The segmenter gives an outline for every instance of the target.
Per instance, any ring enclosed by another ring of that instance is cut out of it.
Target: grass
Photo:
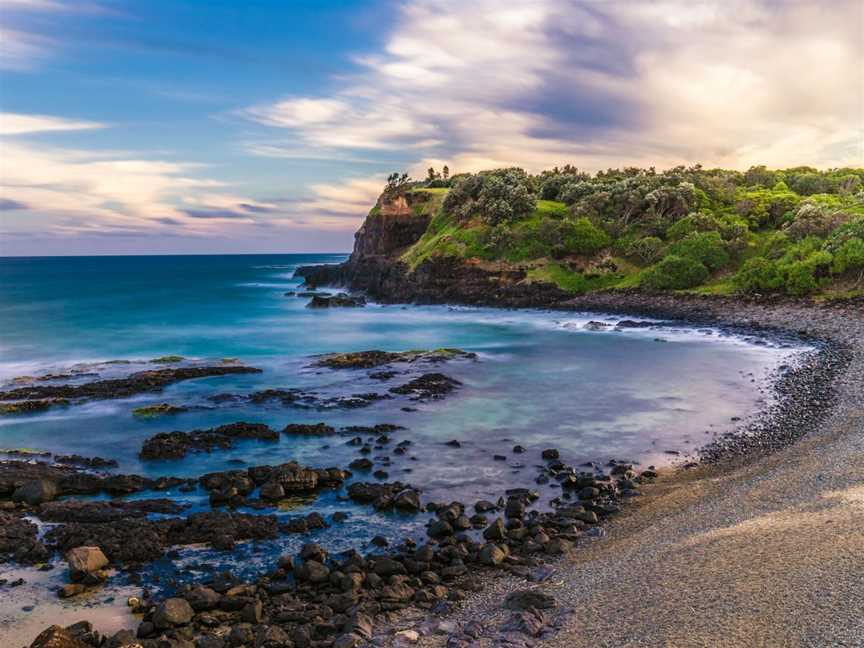
[[[617,273],[611,273],[593,276],[587,276],[583,273],[572,270],[558,263],[550,262],[530,270],[527,275],[528,281],[552,283],[563,290],[576,294],[584,293],[605,288],[618,287],[622,277]]]
[[[549,200],[538,200],[536,209],[529,218],[540,218],[545,217],[561,219],[570,215],[570,210],[567,205],[561,202]]]

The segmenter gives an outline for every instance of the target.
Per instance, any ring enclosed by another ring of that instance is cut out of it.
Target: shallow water
[[[345,466],[358,455],[345,437],[299,438],[283,436],[278,443],[238,442],[234,448],[172,461],[142,461],[136,456],[144,439],[160,431],[200,429],[238,420],[263,422],[280,429],[287,423],[324,421],[333,426],[393,423],[405,426],[390,443],[411,439],[410,453],[391,457],[390,477],[422,488],[424,501],[495,499],[508,487],[532,485],[542,448],[557,447],[568,464],[624,459],[655,466],[682,459],[732,425],[732,418],[753,415],[768,396],[768,377],[801,348],[732,336],[717,330],[665,325],[649,328],[591,331],[588,321],[616,322],[621,318],[592,314],[462,308],[370,305],[361,309],[309,310],[304,299],[282,295],[300,284],[291,276],[296,265],[340,261],[339,255],[218,256],[0,259],[0,383],[18,376],[59,372],[77,364],[131,359],[135,364],[83,367],[107,377],[153,367],[146,360],[176,353],[193,361],[233,358],[265,370],[260,374],[209,378],[178,383],[157,394],[79,405],[35,415],[0,418],[0,448],[28,448],[118,459],[121,472],[192,477],[211,471],[296,460],[311,466]],[[355,410],[303,410],[276,405],[216,404],[207,399],[217,393],[243,394],[266,388],[300,388],[331,396],[384,391],[407,380],[403,375],[382,383],[361,370],[326,370],[309,367],[315,354],[370,349],[400,350],[457,347],[478,353],[477,361],[455,361],[422,370],[441,371],[464,384],[446,399],[415,403],[398,397]],[[376,533],[393,538],[421,532],[424,516],[384,515],[345,502],[336,491],[294,505],[281,514],[350,512],[349,521],[309,536],[287,536],[263,545],[244,545],[231,560],[249,572],[267,566],[275,552],[293,549],[312,538],[336,549],[361,547]],[[131,416],[133,407],[163,402],[199,407],[169,418],[142,421]],[[225,555],[191,548],[182,553],[180,578],[195,577],[197,566],[223,563]],[[210,509],[204,492],[170,493],[200,509]],[[25,612],[0,606],[0,622],[17,623]],[[529,450],[519,456],[509,452],[516,442]],[[174,573],[177,567],[166,563],[150,569]],[[450,439],[461,440],[461,449],[443,445]],[[493,454],[506,454],[507,461],[493,461]],[[0,590],[8,605],[10,590]]]

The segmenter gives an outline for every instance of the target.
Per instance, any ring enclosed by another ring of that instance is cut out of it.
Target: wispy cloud
[[[9,212],[26,212],[31,228],[34,219],[44,222],[44,229],[62,235],[91,234],[98,232],[150,232],[164,230],[176,233],[180,228],[190,235],[208,235],[215,231],[209,220],[232,219],[253,223],[255,218],[277,209],[278,205],[259,201],[249,196],[234,195],[224,183],[202,176],[202,165],[163,159],[152,159],[139,153],[57,147],[33,142],[29,136],[46,132],[106,128],[105,124],[41,115],[5,114],[0,118],[0,129],[2,153],[0,157],[0,208]]]
[[[546,0],[507,6],[491,0],[441,0],[406,2],[381,51],[356,58],[365,71],[342,80],[336,92],[327,96],[290,96],[246,109],[245,116],[259,123],[290,131],[301,149],[414,152],[416,173],[433,160],[448,160],[452,169],[465,170],[515,163],[535,169],[565,161],[591,168],[627,164],[669,165],[694,162],[739,167],[755,163],[836,165],[864,160],[864,84],[858,82],[864,51],[860,30],[864,8],[858,0],[838,0],[829,6],[803,2],[776,3],[772,0],[667,0],[640,3]]]
[[[0,26],[0,70],[15,71],[27,71],[32,69],[48,57],[56,44],[55,40],[49,37],[21,30]]]
[[[0,115],[0,136],[38,133],[54,131],[63,131],[86,130],[105,128],[105,124],[90,121],[76,120],[46,115],[38,115],[3,112]]]

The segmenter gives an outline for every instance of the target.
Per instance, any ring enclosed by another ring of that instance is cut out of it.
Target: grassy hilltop
[[[422,183],[392,175],[384,196],[425,192],[430,199],[411,202],[416,213],[433,217],[424,235],[400,257],[412,269],[433,256],[457,257],[491,269],[520,268],[527,272],[527,281],[547,281],[575,294],[605,288],[643,287],[722,294],[749,293],[844,297],[864,294],[864,168],[849,168],[820,171],[809,167],[775,170],[755,166],[744,173],[728,170],[678,167],[665,172],[632,168],[588,174],[568,166],[531,176],[517,167],[442,178],[430,170],[430,179]]]

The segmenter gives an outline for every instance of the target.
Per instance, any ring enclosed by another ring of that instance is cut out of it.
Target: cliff
[[[295,275],[304,277],[307,287],[338,286],[364,292],[379,302],[400,302],[433,303],[454,302],[471,304],[504,305],[518,307],[547,306],[567,298],[569,294],[551,284],[540,282],[526,282],[527,272],[523,269],[513,269],[504,264],[492,264],[454,256],[431,256],[412,266],[404,260],[410,250],[427,232],[434,215],[439,211],[444,194],[420,190],[392,196],[383,193],[355,235],[354,247],[349,260],[340,265],[300,267]]]

